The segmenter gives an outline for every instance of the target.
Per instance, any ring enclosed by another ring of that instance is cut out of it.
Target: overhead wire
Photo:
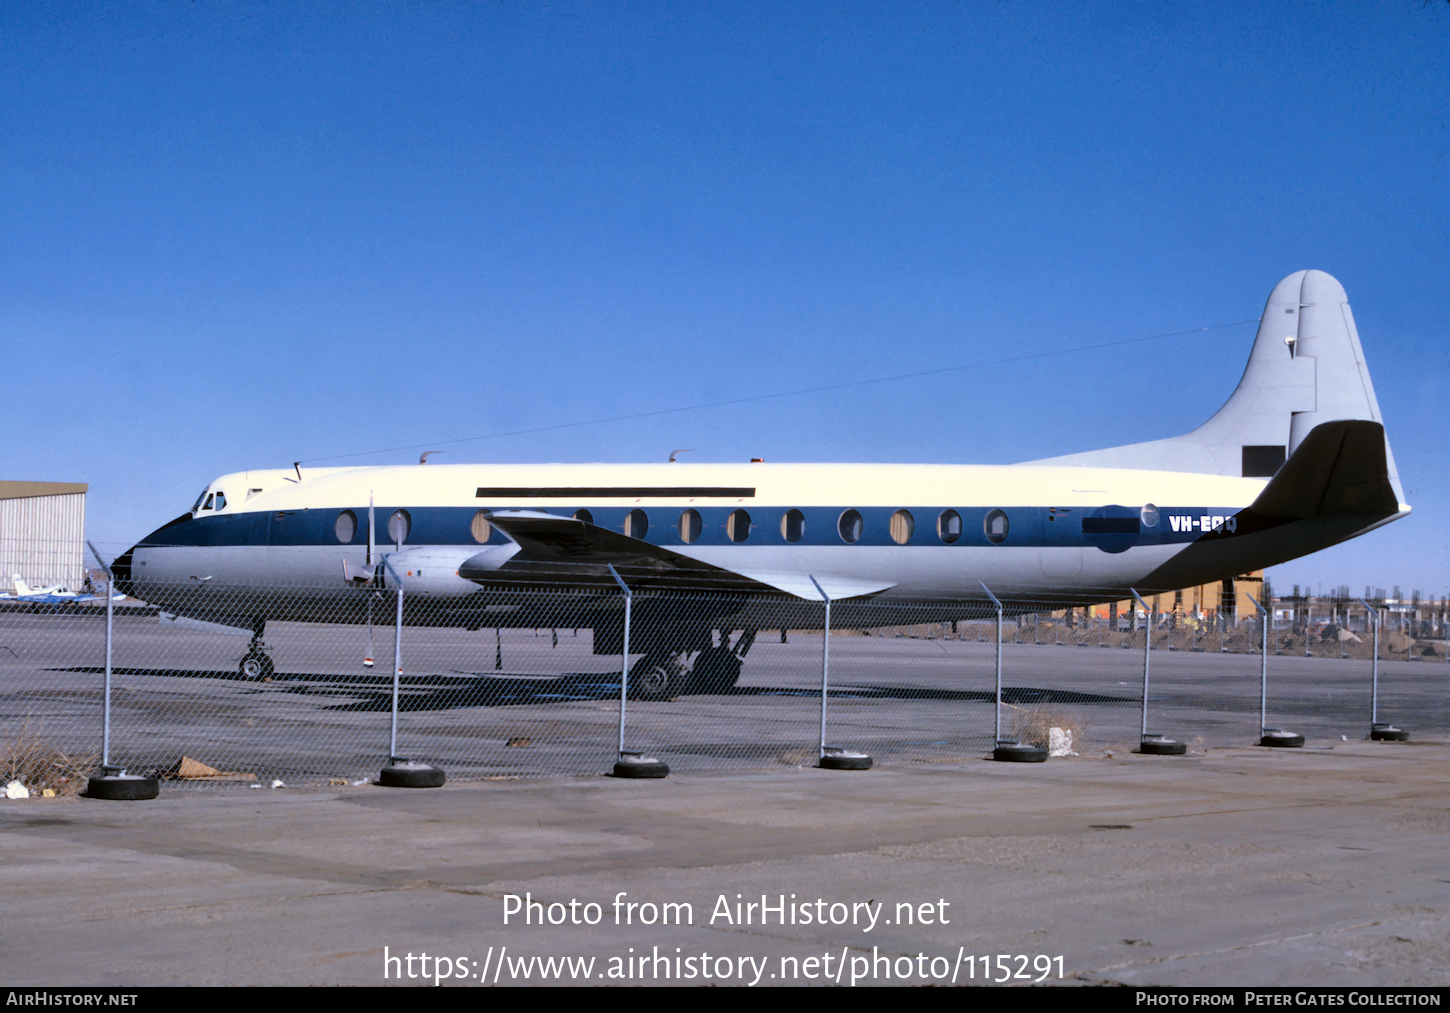
[[[475,436],[383,448],[302,460],[298,464],[311,464],[380,454],[450,446],[492,439],[533,434],[753,403],[776,399],[855,388],[869,385],[935,376],[960,371],[1104,349],[1224,329],[1259,322],[1262,318],[1257,316],[1249,319],[1189,329],[1062,349],[1055,349],[918,371],[696,404],[491,433]]]

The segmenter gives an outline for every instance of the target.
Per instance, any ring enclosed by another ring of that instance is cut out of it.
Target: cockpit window
[[[219,491],[216,494],[214,508],[217,510],[221,510],[225,508],[226,504],[225,492]]]
[[[204,510],[208,510],[212,509],[213,505],[213,501],[214,497],[209,495],[201,509]]]
[[[204,488],[201,494],[199,494],[191,509],[192,513],[198,511],[201,507],[207,493],[207,489]]]

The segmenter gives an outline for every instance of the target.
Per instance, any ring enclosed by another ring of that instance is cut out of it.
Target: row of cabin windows
[[[849,508],[838,517],[837,534],[847,545],[859,542],[864,532],[864,519],[859,511]],[[947,509],[936,518],[936,533],[941,542],[951,544],[959,540],[963,532],[962,518],[956,510]],[[727,537],[736,544],[747,541],[754,525],[750,514],[745,509],[736,509],[728,515],[725,526]],[[898,544],[907,544],[915,533],[915,519],[909,510],[899,509],[892,514],[889,523],[889,535]],[[805,516],[798,508],[782,513],[779,526],[781,538],[789,544],[801,541],[805,533]],[[677,522],[679,539],[686,544],[697,542],[703,531],[702,517],[696,509],[685,509]],[[984,534],[990,543],[999,544],[1006,540],[1009,530],[1008,514],[995,508],[984,518]],[[387,521],[388,539],[401,546],[411,531],[411,517],[407,510],[395,510]],[[650,524],[648,516],[643,509],[633,509],[625,518],[623,529],[624,535],[643,540],[647,535]],[[340,543],[351,543],[358,529],[358,519],[353,510],[343,510],[335,521],[335,536]],[[492,529],[486,511],[480,510],[471,519],[471,535],[480,544],[488,542]],[[574,512],[573,518],[587,523],[594,523],[590,511],[581,509]]]

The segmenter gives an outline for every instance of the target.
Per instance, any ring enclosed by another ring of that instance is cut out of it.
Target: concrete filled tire
[[[842,749],[832,749],[825,752],[819,759],[817,766],[822,769],[841,770],[870,770],[873,764],[872,758],[867,754],[857,751]]]
[[[1303,735],[1293,733],[1283,729],[1264,729],[1259,744],[1264,747],[1279,748],[1298,748],[1304,745],[1305,740]]]
[[[1408,732],[1389,723],[1374,723],[1372,727],[1370,738],[1375,741],[1407,741],[1410,737]]]
[[[1023,743],[1009,742],[999,742],[994,749],[992,757],[995,761],[1007,762],[1030,763],[1045,762],[1049,756],[1046,748]]]
[[[112,800],[144,800],[156,798],[159,794],[159,784],[157,778],[139,775],[116,774],[90,777],[85,795],[89,798]]]
[[[382,768],[377,784],[388,787],[423,788],[441,787],[445,782],[447,776],[444,770],[429,764],[413,761],[399,761],[387,765]]]
[[[1140,754],[1151,755],[1184,755],[1187,751],[1187,745],[1160,735],[1148,735],[1143,737],[1137,750]]]
[[[669,769],[667,764],[653,757],[636,754],[623,754],[614,765],[613,777],[633,779],[656,779],[668,777]]]

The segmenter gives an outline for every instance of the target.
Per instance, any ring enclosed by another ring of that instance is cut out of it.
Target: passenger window
[[[904,509],[899,509],[890,517],[890,535],[897,544],[905,544],[910,541],[914,532],[914,519],[911,513]]]
[[[1007,539],[1009,531],[1009,521],[1006,513],[999,509],[994,509],[987,514],[984,520],[984,532],[989,542],[993,544],[1000,544]]]
[[[727,517],[727,535],[732,542],[743,543],[749,536],[751,525],[750,515],[743,509],[736,509]]]
[[[640,509],[634,509],[626,516],[624,524],[624,532],[627,536],[642,540],[646,537],[649,525],[646,513]]]
[[[411,519],[407,510],[397,510],[390,516],[387,527],[389,536],[397,545],[401,545],[409,537],[411,525]]]
[[[491,525],[486,511],[479,509],[472,518],[470,528],[473,539],[480,544],[488,542],[491,535]]]
[[[791,509],[782,516],[781,525],[781,532],[783,539],[790,543],[797,543],[802,539],[804,531],[804,523],[805,519],[803,513],[797,509]]]
[[[679,517],[679,537],[684,544],[691,544],[699,539],[702,529],[702,520],[700,514],[695,509],[686,509]]]
[[[351,542],[357,530],[357,516],[352,510],[344,510],[337,517],[335,524],[335,536],[340,543],[346,544]]]
[[[581,521],[585,523],[592,524],[594,520],[590,511],[586,509],[580,509],[575,511],[572,515],[574,519]]]
[[[838,532],[843,541],[849,544],[853,544],[859,541],[863,532],[863,521],[862,516],[856,509],[849,509],[841,514],[838,523]]]
[[[960,537],[962,532],[962,521],[960,515],[957,511],[948,509],[940,514],[937,523],[937,533],[942,542],[949,544],[955,543]]]
[[[1143,526],[1150,528],[1157,526],[1159,519],[1159,512],[1157,507],[1153,503],[1148,503],[1140,510],[1140,519]]]
[[[221,510],[225,508],[226,504],[225,492],[219,491],[216,494],[214,509]]]

